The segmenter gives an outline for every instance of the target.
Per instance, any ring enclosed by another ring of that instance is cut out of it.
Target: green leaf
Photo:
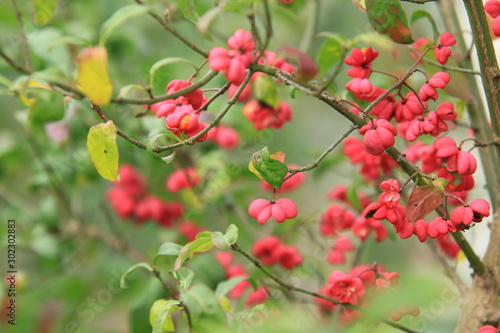
[[[179,281],[179,283],[177,287],[180,292],[188,290],[192,283],[195,276],[194,272],[190,269],[183,267],[182,267],[178,270],[173,272],[173,275],[175,279]]]
[[[9,89],[13,87],[13,83],[7,78],[1,74],[0,75],[0,84],[5,85],[8,89],[9,87]]]
[[[152,332],[155,333],[170,332],[174,332],[175,330],[174,324],[171,317],[171,313],[182,308],[179,301],[173,300],[165,300],[161,299],[155,301],[152,306],[150,312],[149,320],[151,325],[153,329]]]
[[[113,32],[121,25],[131,18],[147,13],[148,9],[149,8],[144,5],[133,4],[121,8],[117,11],[107,20],[102,24],[100,31],[100,38],[99,45],[104,45]]]
[[[206,12],[200,17],[196,23],[197,30],[199,31],[201,35],[205,37],[209,36],[209,30],[211,25],[215,19],[219,16],[220,16],[220,13],[224,11],[224,6],[219,6],[212,8]]]
[[[176,155],[176,154],[175,150],[174,152],[167,156],[161,157],[161,158],[166,164],[170,164],[174,159]]]
[[[344,43],[345,45],[345,39],[342,35],[335,33],[323,33],[325,34],[319,34],[320,37],[322,35],[328,37],[328,38],[322,45],[319,51],[318,56],[318,66],[321,74],[323,75],[336,63],[341,60],[345,50]]]
[[[220,249],[226,250],[226,249],[230,248],[231,245],[235,243],[238,237],[238,230],[236,226],[232,224],[231,224],[226,231],[226,234],[222,234],[221,232],[213,232],[211,236],[212,237],[212,241],[215,246]]]
[[[208,251],[213,248],[212,237],[200,237],[189,243],[184,246],[180,251],[180,253],[175,262],[175,267],[174,265],[175,270],[180,269],[184,262],[189,258],[195,253],[200,252],[204,252]]]
[[[247,277],[239,276],[228,279],[228,280],[220,282],[217,286],[216,291],[215,289],[215,294],[217,297],[224,296],[236,286],[240,282],[248,279]]]
[[[134,89],[140,90],[144,92],[148,92],[147,91],[143,86],[136,84],[130,84],[132,85],[128,85],[120,89],[117,98],[124,98],[128,96]]]
[[[233,311],[231,303],[229,299],[225,296],[217,296],[217,299],[221,307],[225,313],[228,313],[233,314]]]
[[[77,45],[82,45],[88,47],[92,46],[91,45],[88,41],[82,38],[74,36],[64,36],[62,37],[56,38],[51,41],[51,42],[47,44],[47,50],[51,50],[55,47],[66,44]]]
[[[438,184],[428,184],[430,185],[417,186],[413,189],[407,202],[406,213],[408,220],[414,222],[425,217],[434,210],[441,205],[445,198],[444,191],[444,187],[441,185],[435,186]]]
[[[427,18],[432,27],[433,30],[434,40],[437,40],[440,34],[435,21],[432,15],[426,11],[422,10],[416,10],[412,15],[410,19],[410,24],[412,24],[416,21],[422,18]]]
[[[373,28],[378,32],[391,38],[394,42],[402,44],[410,44],[414,42],[407,20],[405,13],[400,3],[400,0],[366,0],[366,5],[368,18]]]
[[[217,248],[225,250],[229,248],[230,246],[225,237],[221,232],[213,232],[211,237],[213,243]]]
[[[275,81],[270,76],[266,75],[259,75],[253,82],[254,93],[256,99],[270,106],[274,109],[277,109],[280,105],[281,101]]]
[[[276,188],[280,188],[283,182],[284,178],[288,172],[288,167],[282,162],[276,159],[271,158],[268,147],[266,145],[260,152],[254,153],[252,159],[251,163],[256,170],[260,173],[261,177],[271,185]]]
[[[359,181],[355,182],[352,182],[347,188],[347,192],[346,194],[348,202],[356,209],[361,211],[363,208],[358,194],[358,190],[360,183]]]
[[[162,67],[168,65],[178,63],[182,63],[191,65],[195,70],[197,70],[197,66],[195,64],[188,60],[183,58],[175,57],[167,57],[169,58],[165,58],[158,61],[153,64],[149,71],[150,79],[150,84],[151,90],[154,86],[154,78],[157,70]]]
[[[120,287],[124,289],[128,287],[126,283],[126,279],[128,276],[130,274],[139,268],[144,268],[150,271],[151,273],[153,270],[153,269],[149,264],[145,263],[138,263],[129,268],[122,276],[120,282]]]
[[[173,257],[177,258],[179,256],[182,246],[178,244],[168,242],[161,245],[156,255],[154,256],[153,261],[153,265],[157,265],[158,260],[163,257]],[[168,265],[173,267],[174,260],[170,260],[172,265]]]
[[[204,237],[210,237],[212,236],[212,232],[210,231],[202,231],[198,233],[195,237],[195,239],[198,239]]]
[[[237,242],[238,236],[238,228],[233,224],[231,224],[226,230],[225,236],[230,245],[232,245]]]
[[[199,18],[199,15],[194,5],[194,0],[181,0],[180,7],[180,9],[185,18],[192,22],[196,24]]]
[[[49,22],[52,18],[57,7],[59,0],[34,0],[35,12],[33,16],[33,22],[40,24],[45,24]]]
[[[24,92],[31,95],[35,100],[34,104],[30,108],[29,114],[29,118],[32,123],[41,124],[51,121],[56,121],[61,120],[64,116],[65,112],[65,108],[64,103],[59,94],[51,90],[42,89],[36,88],[29,88]]]
[[[193,330],[199,333],[211,333],[216,332],[220,333],[227,332],[226,327],[227,323],[226,316],[213,291],[202,283],[197,285],[193,285],[189,291],[182,292],[180,296],[185,305],[189,310],[193,326]]]
[[[113,121],[109,121],[106,123],[101,123],[90,128],[87,139],[87,149],[93,164],[102,177],[109,180],[119,180],[118,174],[119,160],[119,154],[116,142],[116,130]]]

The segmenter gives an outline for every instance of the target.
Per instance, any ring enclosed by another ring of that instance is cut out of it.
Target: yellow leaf
[[[112,92],[112,84],[108,74],[107,52],[104,47],[90,47],[82,50],[78,57],[77,63],[78,67],[77,78],[77,82],[82,92],[93,104],[100,105],[105,105],[109,104]]]
[[[113,121],[109,121],[106,123],[101,123],[90,128],[87,139],[87,149],[93,164],[102,177],[109,180],[119,180],[118,174],[119,160],[119,154],[116,142],[116,130]]]
[[[259,171],[256,170],[254,166],[252,159],[249,163],[248,168],[251,172],[255,174],[258,178],[263,179],[262,176]]]

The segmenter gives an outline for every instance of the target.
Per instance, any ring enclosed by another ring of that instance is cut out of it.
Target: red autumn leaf
[[[425,217],[426,216],[438,207],[440,206],[444,199],[444,191],[432,184],[421,186],[416,186],[411,193],[407,203],[406,211],[406,215],[409,220],[414,222]]]
[[[284,54],[286,59],[296,64],[297,64],[297,79],[300,81],[308,81],[317,76],[318,72],[318,67],[315,62],[310,56],[303,52],[291,46],[284,46],[279,49],[279,52]]]

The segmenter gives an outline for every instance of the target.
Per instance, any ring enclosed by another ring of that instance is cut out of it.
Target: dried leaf
[[[416,186],[411,193],[407,203],[406,212],[407,219],[413,222],[423,218],[440,206],[444,199],[444,191],[433,184],[421,186]]]

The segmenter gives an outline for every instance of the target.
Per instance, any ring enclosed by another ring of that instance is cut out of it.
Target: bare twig
[[[30,54],[26,36],[23,23],[22,20],[22,14],[19,9],[17,5],[17,1],[15,0],[11,0],[12,5],[14,9],[15,13],[21,40],[21,46],[25,63],[24,67],[28,72],[32,72],[32,68]]]

